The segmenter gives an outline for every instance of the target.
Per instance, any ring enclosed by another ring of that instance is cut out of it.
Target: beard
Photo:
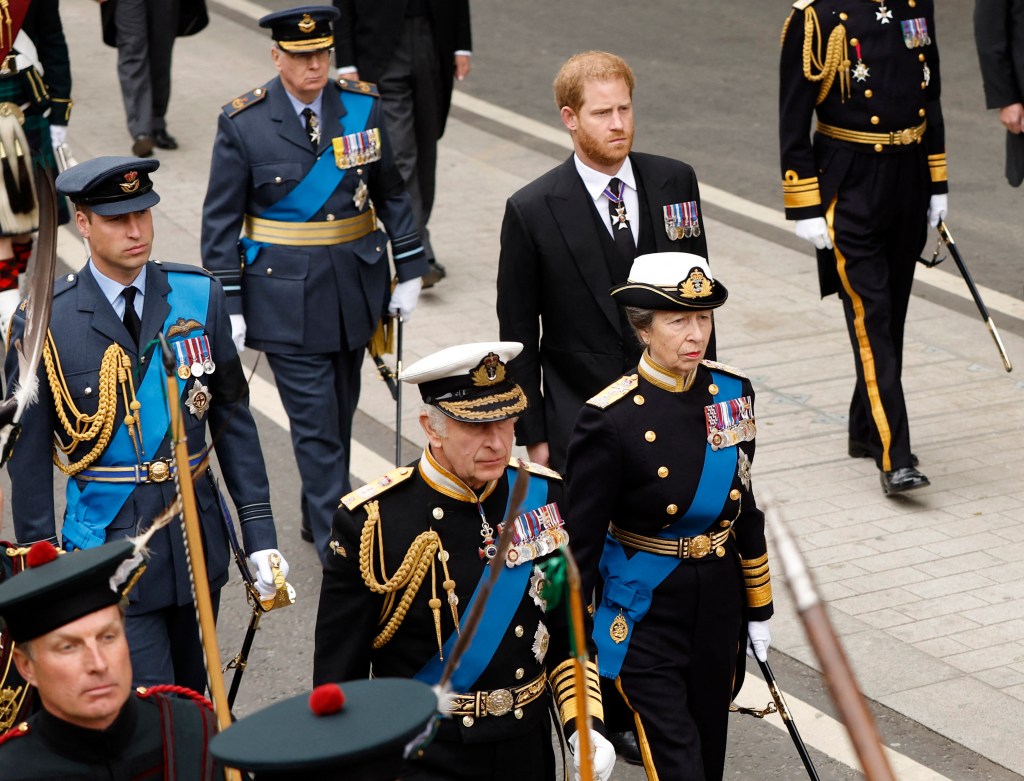
[[[575,134],[575,141],[585,157],[602,166],[612,166],[620,164],[627,156],[632,147],[633,139],[633,131],[631,128],[627,136],[627,144],[623,146],[613,146],[604,140],[592,134],[581,126],[578,125]]]

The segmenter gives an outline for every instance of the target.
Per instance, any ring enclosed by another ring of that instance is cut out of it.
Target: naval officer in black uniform
[[[780,78],[780,132],[784,203],[787,218],[796,221],[796,234],[816,246],[821,295],[838,293],[843,303],[858,377],[849,412],[849,455],[875,459],[884,493],[891,494],[928,486],[911,451],[908,416],[901,378],[904,329],[916,262],[925,243],[929,223],[934,227],[946,214],[948,189],[938,47],[935,40],[934,0],[797,0],[783,29]],[[813,140],[808,131],[816,114],[817,119]]]
[[[611,290],[645,348],[637,367],[588,400],[577,420],[568,452],[569,531],[586,595],[597,589],[594,631],[601,677],[613,679],[631,710],[647,776],[678,781],[712,781],[723,776],[730,702],[744,675],[737,658],[745,646],[764,661],[770,640],[767,622],[773,612],[763,516],[754,500],[750,472],[755,438],[754,394],[748,379],[736,369],[703,359],[712,331],[712,310],[724,304],[728,294],[721,281],[712,278],[706,259],[689,253],[664,252],[636,257],[625,283]]]
[[[374,676],[414,677],[432,685],[437,683],[479,583],[490,574],[499,525],[510,511],[511,489],[521,472],[528,481],[527,495],[514,520],[512,546],[477,631],[451,682],[455,696],[432,744],[403,772],[402,779],[478,779],[492,781],[555,778],[547,682],[552,686],[562,728],[574,750],[578,740],[573,719],[577,710],[565,609],[548,609],[540,563],[567,542],[559,509],[562,498],[562,482],[556,472],[510,457],[515,420],[528,403],[505,366],[523,347],[517,342],[457,345],[419,360],[402,373],[402,381],[418,384],[425,405],[419,420],[430,442],[419,461],[391,472],[344,497],[335,518],[318,613],[314,661],[315,684],[366,678],[372,665]],[[606,781],[614,763],[614,749],[598,732],[592,730],[597,778]],[[603,715],[595,666],[588,662],[588,709],[599,729]]]
[[[270,28],[276,46],[270,51],[280,76],[227,104],[219,118],[203,215],[202,248],[203,264],[225,285],[236,344],[266,351],[288,418],[301,481],[303,526],[309,529],[322,559],[326,555],[332,517],[339,499],[351,490],[349,474],[351,428],[360,390],[360,365],[366,347],[383,315],[390,310],[407,318],[415,307],[427,266],[408,194],[392,158],[376,86],[365,82],[327,81],[337,8],[311,6],[265,15],[259,25]],[[392,293],[387,248],[389,236],[399,282]],[[378,229],[378,217],[388,232]]]
[[[45,541],[34,544],[25,555],[26,569],[0,585],[0,614],[15,643],[13,657],[19,673],[37,689],[41,709],[0,737],[0,781],[39,779],[149,779],[209,781],[223,775],[206,748],[217,727],[211,704],[200,695],[182,687],[162,686],[134,689],[122,601],[145,565],[143,555],[131,540],[122,539],[92,549],[64,554]]]
[[[59,530],[65,549],[84,549],[141,533],[178,501],[166,392],[167,382],[156,339],[163,332],[177,360],[177,378],[191,467],[208,460],[207,426],[214,435],[219,465],[239,518],[243,546],[256,572],[257,586],[266,597],[275,594],[273,562],[287,575],[287,564],[277,547],[267,476],[241,363],[232,342],[223,290],[218,282],[197,266],[150,260],[153,238],[152,208],[160,201],[150,176],[160,164],[154,159],[100,156],[70,168],[57,178],[57,189],[76,204],[76,227],[90,245],[91,257],[83,269],[55,281],[49,336],[38,372],[39,400],[24,411],[21,434],[9,464],[15,532],[22,545],[45,539],[56,542],[57,526],[51,475],[54,463],[67,476],[65,513]],[[149,540],[150,566],[128,599],[127,630],[136,685],[175,683],[202,691],[206,677],[193,600],[192,573],[177,520]],[[208,577],[215,602],[228,578],[231,546],[213,483],[206,469],[193,480],[206,551]],[[5,365],[8,397],[20,383],[18,355],[10,350]],[[14,316],[10,340],[22,339],[25,326],[23,310]]]

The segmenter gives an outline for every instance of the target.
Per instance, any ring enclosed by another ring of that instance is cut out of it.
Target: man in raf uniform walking
[[[849,414],[849,456],[874,458],[884,492],[891,495],[929,485],[911,450],[908,418],[901,377],[904,328],[916,261],[926,241],[928,225],[935,226],[946,215],[948,190],[933,0],[797,0],[783,29],[780,80],[780,131],[784,202],[787,218],[796,221],[796,234],[816,246],[821,295],[838,293],[843,303],[858,376]],[[812,142],[807,130],[815,113],[818,119]]]
[[[16,534],[21,544],[57,539],[51,473],[54,462],[67,477],[66,506],[61,532],[64,549],[85,549],[141,533],[179,500],[169,427],[167,383],[157,338],[162,332],[177,359],[177,403],[182,405],[191,469],[208,460],[207,425],[213,432],[219,463],[233,501],[261,594],[274,595],[273,563],[287,575],[287,564],[278,550],[265,467],[255,423],[248,408],[246,378],[232,342],[222,287],[199,267],[149,260],[153,239],[152,208],[160,201],[150,177],[160,162],[128,157],[99,157],[70,168],[57,178],[57,190],[75,202],[77,227],[93,253],[84,269],[55,281],[50,331],[39,371],[39,401],[25,409],[22,433],[9,463]],[[158,530],[149,542],[150,565],[129,598],[126,629],[136,686],[171,682],[202,691],[206,675],[193,601],[190,566],[177,523]],[[215,602],[228,577],[229,539],[211,474],[196,476],[195,491],[205,543],[208,575]],[[7,391],[10,396],[18,384],[18,357],[12,350],[6,360]],[[23,310],[13,320],[11,343],[21,338],[25,327]]]
[[[303,526],[324,559],[333,515],[340,498],[350,491],[349,456],[352,420],[358,400],[363,352],[386,311],[408,317],[416,305],[427,264],[404,182],[392,159],[376,87],[364,82],[328,81],[335,7],[311,6],[265,15],[259,25],[270,28],[276,45],[270,52],[280,76],[227,104],[219,118],[204,211],[202,238],[203,263],[225,286],[236,345],[266,351],[289,421],[301,481]],[[399,283],[389,297],[391,275],[386,253],[389,235]],[[376,226],[378,216],[387,229],[387,235]]]

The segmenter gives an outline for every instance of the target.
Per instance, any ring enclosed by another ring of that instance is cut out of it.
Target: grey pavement
[[[799,539],[866,695],[1015,772],[1024,773],[1024,744],[1015,736],[1024,716],[1024,492],[1021,464],[1024,457],[1024,383],[1018,373],[1004,373],[981,321],[915,297],[907,323],[904,378],[916,454],[933,486],[904,497],[883,497],[873,462],[847,458],[845,419],[855,371],[840,306],[835,298],[819,301],[813,256],[752,235],[736,226],[731,214],[706,208],[711,265],[733,294],[716,318],[720,359],[747,371],[756,389],[759,432],[754,478],[763,505],[769,493]],[[463,112],[451,120],[440,152],[438,197],[431,229],[437,256],[448,268],[448,279],[424,294],[404,336],[406,363],[453,342],[497,338],[494,300],[499,231],[506,196],[558,162],[542,143],[534,147],[490,133],[487,123]],[[202,204],[209,174],[214,182],[235,175],[231,170],[209,172],[210,151],[219,106],[271,77],[268,39],[257,28],[213,12],[208,30],[177,42],[169,127],[182,149],[162,154],[155,180],[163,200],[156,210],[156,258],[197,263]],[[71,49],[75,83],[70,141],[78,160],[102,154],[127,154],[130,146],[117,82],[114,50],[101,46],[97,6],[66,2],[61,10]],[[818,666],[776,567],[774,648],[812,667]],[[293,658],[274,660],[268,669],[286,671],[298,692],[308,670],[310,617],[315,611],[315,594],[309,594]],[[394,405],[368,365],[360,411],[387,426],[394,426]],[[403,409],[403,434],[422,445],[411,392]],[[1024,338],[1004,332],[1005,345],[1015,363],[1024,363]],[[287,435],[264,431],[264,439],[286,448]]]

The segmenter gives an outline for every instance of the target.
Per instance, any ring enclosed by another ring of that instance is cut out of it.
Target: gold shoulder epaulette
[[[232,117],[249,107],[263,100],[267,94],[267,90],[262,87],[258,87],[238,97],[223,106],[223,111],[228,117]]]
[[[345,91],[353,92],[370,95],[374,97],[379,97],[380,95],[377,85],[374,83],[362,81],[354,81],[341,78],[337,78],[337,83],[340,88]]]
[[[350,512],[367,501],[374,498],[407,479],[413,474],[415,468],[406,466],[392,470],[373,481],[351,492],[342,498],[341,502]]]
[[[729,365],[709,360],[702,360],[703,365],[708,368],[728,373],[740,378],[747,379],[747,375],[738,369]]]
[[[814,0],[797,0],[793,4],[793,8],[799,10],[803,10],[813,4]]]
[[[588,405],[603,409],[605,409],[623,398],[638,387],[638,374],[631,374],[622,376],[586,402]]]
[[[544,466],[513,456],[509,462],[509,466],[513,468],[521,468],[526,472],[557,480],[562,480],[563,478],[559,472]]]

